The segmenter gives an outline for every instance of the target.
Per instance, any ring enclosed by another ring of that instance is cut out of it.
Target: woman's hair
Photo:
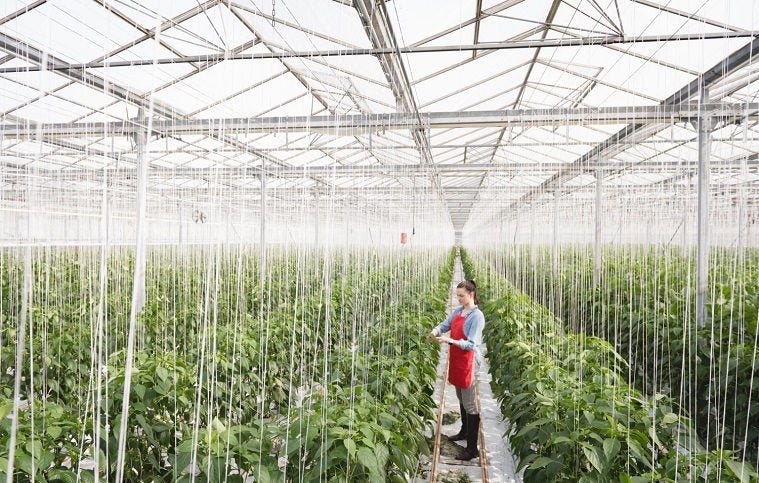
[[[464,280],[457,285],[457,288],[462,288],[473,295],[474,303],[479,306],[479,297],[478,297],[476,284],[474,280]]]

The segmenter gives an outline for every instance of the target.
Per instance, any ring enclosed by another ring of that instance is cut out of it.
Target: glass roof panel
[[[202,167],[196,165],[199,163],[191,164],[186,164],[199,158],[195,155],[178,151],[176,151],[171,153],[167,154],[162,153],[158,156],[162,162],[165,162],[175,166]]]
[[[117,8],[125,15],[147,29],[152,29],[156,27],[160,24],[198,6],[198,0],[147,1],[145,0],[118,0]]]
[[[331,76],[348,77],[355,83],[358,78],[367,78],[366,82],[375,89],[381,86],[387,86],[387,80],[379,62],[374,56],[352,55],[350,56],[338,56],[324,57],[320,59],[307,58],[301,58],[297,59],[297,63],[291,62],[294,69],[299,70],[318,72],[329,72]]]
[[[0,3],[0,18],[3,18],[7,16],[16,12],[24,10],[32,4],[35,0],[6,0]]]
[[[302,115],[305,113],[310,113],[313,105],[314,111],[315,111],[322,106],[318,101],[313,98],[313,96],[303,95],[269,111],[264,115],[268,116],[295,116]],[[326,112],[321,114],[327,114]]]
[[[469,61],[471,58],[471,52],[431,52],[433,53],[415,54],[406,54],[402,56],[407,66],[407,70],[412,84],[416,84],[422,79],[426,77],[449,68],[463,61]]]
[[[64,61],[81,63],[93,60],[120,46],[138,38],[142,35],[138,30],[114,16],[105,7],[94,5],[88,0],[49,0],[38,7],[2,25],[2,30],[17,39],[30,44],[34,47],[50,53]]]
[[[471,103],[465,106],[463,110],[467,111],[488,110],[495,110],[510,109],[514,107],[522,83],[509,86],[504,86],[502,92],[488,93],[480,93],[484,96],[478,99],[475,95]]]
[[[519,84],[523,81],[527,71],[527,66],[518,67],[532,59],[530,55],[519,55],[526,53],[499,51],[488,55],[469,63],[444,72],[416,85],[416,91],[422,106],[436,99],[447,98],[463,89],[465,93],[472,90],[477,91],[477,96],[470,92],[459,99],[460,103],[468,104],[473,100],[482,99],[488,95],[496,93],[508,86]],[[438,110],[456,110],[449,108],[434,108]]]
[[[127,103],[123,101],[118,101],[106,107],[102,110],[103,114],[117,118],[123,120],[131,119],[137,117],[138,112],[138,108],[136,106]],[[96,117],[94,115],[90,117]]]
[[[262,82],[279,82],[275,79],[288,71],[276,60],[263,60],[254,62],[240,60],[222,62],[189,77],[181,82],[169,86],[155,93],[155,99],[178,106],[185,104],[188,114],[197,111]]]
[[[231,50],[255,38],[253,34],[226,5],[220,5],[215,7],[207,9],[185,21],[161,32],[161,38],[184,55],[198,55],[223,52],[227,50]]]
[[[339,38],[328,37],[311,34],[302,30],[296,26],[292,27],[283,23],[273,23],[268,19],[238,8],[236,12],[249,26],[258,38],[262,39],[265,43],[280,46],[285,50],[298,51],[337,50],[346,48],[344,44],[339,42]],[[271,5],[269,5],[269,13],[271,10]]]
[[[21,108],[14,111],[11,114],[31,121],[49,123],[62,122],[68,122],[88,114],[92,109],[80,106],[62,99],[52,96],[45,96],[45,97]]]
[[[740,28],[750,30],[755,28],[758,10],[757,5],[752,2],[735,2],[728,0],[713,0],[698,2],[687,0],[672,0],[666,2],[659,0],[655,2],[671,10],[665,11],[647,5],[630,2],[619,2],[620,12],[623,18],[625,33],[629,35],[646,34],[663,34],[695,32],[719,32],[724,30],[717,26],[709,25],[695,19],[689,19],[671,12],[676,9],[689,15],[693,15]]]
[[[404,45],[410,45],[444,30],[450,27],[459,25],[463,22],[474,17],[475,13],[476,3],[472,1],[446,0],[435,1],[435,8],[430,8],[430,5],[424,2],[396,2],[387,6],[390,18],[393,25]],[[471,35],[464,36],[462,35],[456,43],[472,43],[473,39]],[[422,23],[419,19],[425,19]]]
[[[542,28],[551,5],[551,0],[526,0],[515,5],[510,8],[502,10],[490,16],[485,17],[480,21],[479,41],[484,42],[502,42],[535,28]],[[483,1],[483,10],[487,11],[489,7]],[[501,4],[497,0],[494,4]]]
[[[595,84],[583,99],[583,105],[590,107],[613,106],[633,106],[656,105],[655,101],[630,92],[621,91],[615,88],[599,84]],[[675,91],[673,90],[666,95],[670,95]]]
[[[39,91],[35,89],[22,86],[15,82],[0,77],[0,111],[10,110],[40,95]]]
[[[175,79],[194,70],[190,64],[179,63],[175,64],[146,65],[123,67],[109,67],[97,70],[97,74],[107,79],[114,84],[134,89],[142,93],[146,93],[163,85],[171,82]],[[151,60],[165,58],[176,58],[175,54],[161,45],[153,39],[148,39],[106,60],[122,61],[139,60]]]
[[[298,96],[307,95],[305,88],[290,74],[265,83],[197,113],[197,118],[250,117],[264,115],[272,109],[292,100]]]
[[[93,109],[100,109],[113,102],[113,97],[104,93],[100,90],[94,89],[78,83],[74,83],[56,92],[56,96],[58,96]]]
[[[50,91],[71,82],[60,75],[50,71],[33,71],[29,72],[14,72],[2,74],[0,77],[6,78],[17,82],[21,85],[41,91]],[[17,59],[15,59],[4,64],[3,67],[19,67],[23,68],[32,65]]]
[[[304,0],[298,0],[274,5],[275,15],[275,29],[284,22],[292,24],[305,31],[314,31],[340,40],[346,43],[362,48],[371,47],[354,9],[336,2],[312,2]],[[239,3],[240,8],[235,9],[242,12],[244,7],[257,13],[271,16],[272,6],[271,2],[260,0],[252,0],[247,2]],[[263,20],[272,23],[267,18]],[[248,15],[254,15],[248,11]]]
[[[596,8],[594,3],[582,0],[569,0],[561,3],[553,20],[553,24],[562,29],[567,27],[573,34],[582,36],[603,35],[611,35],[618,34],[619,23],[619,19],[616,14],[616,10],[613,6],[609,6],[604,13],[610,18],[603,17]],[[559,37],[557,33],[552,31],[547,38],[554,38]]]

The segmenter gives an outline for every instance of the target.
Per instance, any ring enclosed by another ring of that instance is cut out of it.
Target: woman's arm
[[[470,351],[476,349],[474,348],[482,343],[482,333],[484,325],[484,315],[479,309],[474,313],[472,315],[472,320],[468,327],[464,326],[464,334],[468,340],[459,340],[457,344],[461,349]]]
[[[459,308],[455,308],[457,309],[452,310],[443,323],[439,324],[439,325],[432,329],[432,335],[436,337],[443,333],[450,331],[451,324],[454,317]]]

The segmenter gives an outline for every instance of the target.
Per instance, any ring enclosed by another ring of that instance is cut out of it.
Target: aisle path
[[[508,440],[503,436],[506,432],[506,425],[502,418],[498,404],[493,395],[490,385],[489,363],[485,357],[478,373],[478,386],[480,407],[487,463],[487,475],[489,483],[510,483],[521,482],[521,478],[515,472],[516,465],[508,444]],[[474,459],[476,464],[472,466],[454,465],[439,463],[437,467],[438,476],[450,470],[459,470],[465,472],[473,482],[483,482],[483,477],[479,459]],[[434,400],[439,404],[448,354],[448,344],[441,344],[440,361],[438,365],[438,378],[433,396]],[[448,312],[458,305],[455,293],[455,287],[464,277],[460,259],[457,255],[455,262],[449,302]],[[447,385],[445,392],[443,414],[452,411],[458,413],[459,406],[453,386]],[[455,423],[442,426],[442,432],[446,435],[456,434],[461,426],[458,419]],[[483,343],[482,352],[486,356],[486,347]]]

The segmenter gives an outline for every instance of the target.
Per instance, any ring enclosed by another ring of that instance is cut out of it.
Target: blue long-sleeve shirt
[[[463,326],[463,331],[467,340],[459,347],[463,350],[474,350],[477,363],[481,364],[481,355],[479,347],[482,343],[482,333],[485,321],[483,312],[477,306],[476,305],[466,317]],[[450,331],[453,319],[463,311],[463,306],[460,306],[451,311],[451,312],[443,323],[439,324],[436,328],[440,334]]]

